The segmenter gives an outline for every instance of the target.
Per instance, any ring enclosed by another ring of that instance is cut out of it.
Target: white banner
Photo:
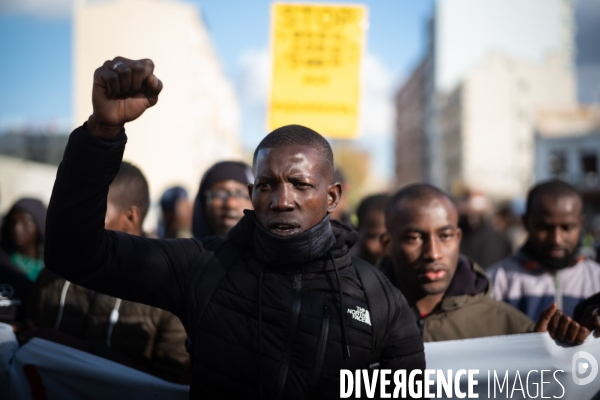
[[[598,364],[600,357],[600,339],[590,338],[581,346],[558,346],[547,333],[504,336],[446,342],[426,343],[425,349],[430,382],[427,388],[434,398],[526,399],[533,398],[561,398],[571,400],[599,399],[600,383]],[[158,399],[189,399],[189,386],[173,384],[114,362],[55,343],[35,338],[19,349],[10,326],[0,323],[0,399],[64,399],[68,398],[107,399],[151,398]],[[447,386],[440,384],[440,396],[438,396],[438,373],[443,374],[446,382],[451,375],[453,384],[459,383],[459,388],[450,388],[451,395],[446,395]]]
[[[546,333],[531,333],[526,334],[432,343],[425,343],[427,369],[442,370],[447,380],[448,370],[452,370],[453,377],[461,370],[467,370],[460,378],[460,392],[467,395],[462,398],[500,399],[561,398],[571,400],[586,400],[600,398],[597,394],[600,390],[600,377],[598,377],[598,360],[600,360],[600,340],[590,336],[582,346],[560,346]],[[442,387],[441,396],[437,397],[437,374],[432,377],[435,383],[430,386],[430,392],[435,394],[435,398],[460,398],[455,391],[452,396],[447,396]],[[472,385],[472,392],[479,397],[468,396],[469,370],[479,370],[471,376],[477,383]]]
[[[189,396],[189,386],[170,383],[150,375],[100,357],[65,346],[37,338],[32,339],[14,353],[14,358],[10,359],[16,340],[6,333],[5,324],[0,324],[0,340],[5,339],[4,343],[0,342],[0,385],[7,381],[2,379],[2,370],[6,371],[7,362],[10,362],[9,379],[9,388],[0,387],[0,399],[25,400],[103,399],[164,399],[187,400]]]

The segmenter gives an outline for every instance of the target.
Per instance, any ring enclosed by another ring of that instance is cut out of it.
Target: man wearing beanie
[[[243,216],[243,210],[253,208],[248,193],[248,185],[254,181],[254,177],[251,168],[243,162],[226,161],[215,164],[205,173],[201,181],[199,190],[194,202],[192,232],[194,237],[199,238],[210,236],[219,236],[224,238],[232,227],[234,227]]]

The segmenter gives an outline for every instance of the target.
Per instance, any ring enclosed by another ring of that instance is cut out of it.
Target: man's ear
[[[327,209],[328,213],[334,212],[338,205],[341,199],[342,195],[342,187],[341,183],[337,182],[328,186],[328,207]]]
[[[251,183],[249,183],[248,186],[248,192],[250,199],[251,201],[252,199],[253,189],[254,185]]]
[[[457,228],[456,232],[458,243],[460,244],[461,241],[463,236],[463,233],[461,228]]]
[[[383,252],[385,256],[391,257],[393,255],[392,254],[391,236],[387,231],[381,235],[380,238],[380,242],[382,246]]]
[[[136,206],[132,206],[122,211],[122,217],[122,221],[121,221],[123,229],[121,230],[124,232],[137,235],[141,234],[141,214],[139,208]]]

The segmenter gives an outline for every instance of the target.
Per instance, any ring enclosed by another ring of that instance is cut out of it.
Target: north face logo
[[[365,323],[371,326],[371,322],[370,317],[369,310],[356,306],[356,310],[348,309],[347,312],[350,313],[355,320]]]

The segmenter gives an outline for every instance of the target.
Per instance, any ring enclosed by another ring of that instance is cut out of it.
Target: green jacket
[[[424,342],[455,340],[504,335],[533,332],[534,323],[529,317],[509,304],[495,300],[490,297],[492,285],[481,267],[461,255],[455,275],[442,301],[436,309],[424,318],[420,317],[413,300],[406,297],[411,305],[422,334]],[[378,261],[377,266],[395,285],[397,281],[393,268],[391,260],[385,257]]]

